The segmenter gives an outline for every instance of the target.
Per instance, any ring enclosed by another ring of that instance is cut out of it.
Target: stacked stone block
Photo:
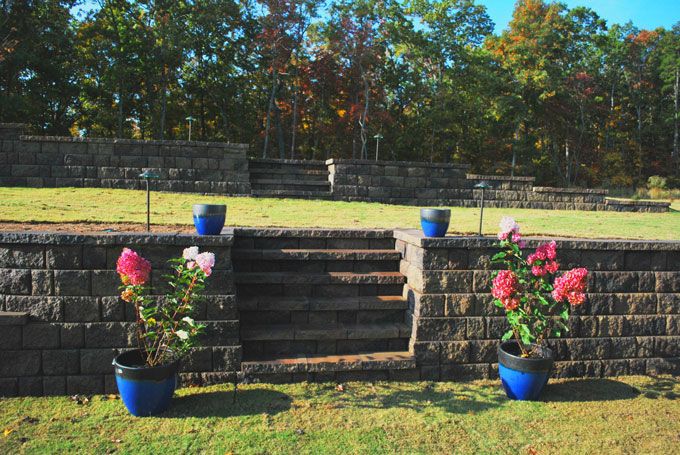
[[[472,191],[466,183],[465,171],[470,165],[434,163],[374,161],[360,160],[344,160],[332,159],[326,161],[329,171],[333,197],[338,200],[380,202],[393,204],[414,205],[472,205]]]
[[[145,141],[122,139],[99,139],[60,137],[25,136],[5,134],[0,127],[0,186],[56,187],[92,187],[134,189],[144,188],[145,184],[138,176],[146,169],[158,174],[161,178],[152,182],[154,189],[168,191],[227,194],[250,194],[250,187],[246,154],[247,146],[242,144],[177,141]]]
[[[626,374],[680,373],[680,242],[608,241],[562,240],[557,242],[562,269],[580,266],[590,269],[587,302],[570,317],[571,331],[566,338],[549,341],[558,359],[554,375],[558,377],[591,376],[597,377]],[[503,311],[493,305],[490,290],[492,270],[489,258],[495,251],[493,239],[457,238],[429,239],[414,231],[396,231],[397,245],[403,256],[401,271],[407,276],[413,328],[411,347],[421,372],[421,379],[448,380],[495,377],[497,373],[497,346],[502,335],[508,328]],[[539,241],[529,240],[528,249],[537,246]]]
[[[164,294],[165,279],[161,276],[168,272],[167,260],[180,255],[185,246],[197,245],[216,254],[217,264],[206,289],[206,299],[197,305],[196,320],[207,321],[206,333],[202,340],[202,347],[194,349],[183,363],[183,378],[192,383],[233,381],[240,366],[240,350],[237,307],[235,298],[230,254],[232,238],[228,236],[206,238],[184,235],[90,235],[2,233],[0,237],[0,312],[0,395],[49,395],[116,392],[111,361],[120,350],[136,347],[133,308],[118,297],[119,278],[115,271],[115,263],[123,247],[131,247],[151,261],[154,268],[151,280],[152,293]]]

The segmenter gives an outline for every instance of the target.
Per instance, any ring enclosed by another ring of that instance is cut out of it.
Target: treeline
[[[379,159],[470,162],[477,171],[536,175],[540,181],[555,184],[631,186],[644,182],[649,176],[678,174],[680,62],[680,22],[671,29],[641,30],[630,24],[609,26],[591,9],[535,0],[518,0],[509,29],[496,36],[485,7],[470,0],[331,0],[327,2],[270,0],[101,0],[97,2],[0,0],[0,121],[25,122],[40,134],[173,139],[186,139],[191,118],[192,139],[251,143],[254,156],[319,159],[330,157],[376,158],[376,136],[380,136]]]

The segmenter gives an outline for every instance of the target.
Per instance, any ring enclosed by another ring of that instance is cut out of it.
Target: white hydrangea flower
[[[199,249],[196,245],[191,247],[183,249],[183,258],[188,261],[192,261],[196,259],[196,258],[199,254]]]
[[[194,325],[194,320],[191,318],[187,316],[181,319],[187,323],[191,326],[193,327]]]
[[[175,332],[179,339],[185,340],[188,339],[189,335],[188,332],[187,332],[183,330],[179,330]]]

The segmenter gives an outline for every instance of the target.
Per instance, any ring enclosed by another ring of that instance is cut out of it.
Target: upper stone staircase
[[[407,351],[412,328],[407,322],[408,301],[403,297],[404,276],[399,272],[400,253],[396,251],[390,231],[359,231],[279,229],[258,230],[236,229],[233,260],[240,314],[243,355],[242,369],[247,377],[255,377],[268,381],[372,379],[406,378],[415,375],[415,358]]]
[[[295,197],[321,199],[330,199],[331,195],[328,169],[324,161],[297,160],[260,159],[250,159],[249,164],[250,180],[253,196],[266,197]]]

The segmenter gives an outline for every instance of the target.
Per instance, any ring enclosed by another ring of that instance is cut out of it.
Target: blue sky
[[[680,21],[680,0],[561,0],[571,8],[578,6],[586,6],[592,9],[609,24],[618,23],[622,24],[631,20],[636,27],[643,29],[653,29],[660,26],[671,28],[676,22]],[[512,18],[515,0],[478,0],[478,3],[485,5],[491,18],[496,25],[495,30],[497,34],[504,29]]]
[[[610,24],[618,23],[623,24],[631,20],[636,27],[643,29],[653,29],[660,26],[669,29],[680,20],[680,0],[560,0],[571,8],[578,6],[588,6],[596,12]],[[500,33],[508,24],[511,19],[514,8],[515,0],[477,0],[477,2],[486,6],[489,14],[495,25],[495,32]],[[84,0],[82,5],[75,8],[76,11],[92,8],[97,3],[93,0]]]

